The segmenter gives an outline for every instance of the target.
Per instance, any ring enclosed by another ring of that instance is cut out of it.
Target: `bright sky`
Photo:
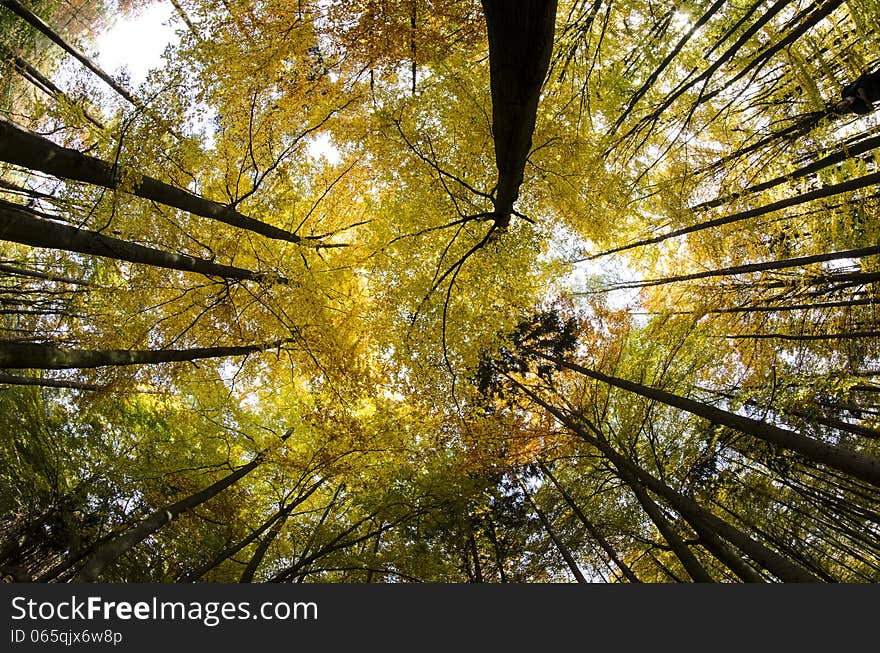
[[[129,87],[134,91],[144,82],[149,71],[163,65],[162,55],[166,47],[177,40],[176,31],[182,27],[182,22],[170,2],[154,1],[131,17],[117,19],[113,25],[97,38],[95,45],[98,54],[96,58],[99,65],[115,77],[123,69],[128,71],[130,78]],[[324,133],[315,136],[308,144],[308,152],[312,157],[325,159],[331,164],[337,164],[342,157],[332,143],[328,134]]]
[[[121,68],[126,68],[130,75],[132,88],[136,89],[145,79],[149,70],[162,66],[162,54],[167,45],[176,39],[175,31],[178,27],[179,19],[175,13],[171,4],[167,2],[156,2],[127,18],[118,20],[98,38],[95,46],[98,52],[97,60],[100,66],[112,74],[116,74]]]

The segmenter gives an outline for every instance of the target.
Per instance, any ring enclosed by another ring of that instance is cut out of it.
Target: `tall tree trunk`
[[[468,534],[468,542],[471,555],[473,559],[473,573],[472,582],[477,583],[483,583],[482,567],[479,558],[479,551],[473,529],[471,528]]]
[[[810,459],[838,470],[880,488],[880,460],[863,455],[843,446],[831,445],[774,425],[749,418],[661,390],[601,373],[528,348],[529,353],[586,376],[644,397],[685,411],[708,420],[713,423],[724,425],[759,439],[803,455]]]
[[[108,162],[56,144],[42,137],[27,131],[0,116],[0,160],[61,178],[88,183],[107,188],[115,189],[119,187],[123,170]],[[131,192],[136,196],[259,234],[269,238],[297,243],[311,240],[244,215],[231,207],[212,201],[145,175],[138,175],[139,182]]]
[[[701,507],[693,500],[679,493],[614,450],[595,426],[585,418],[580,418],[596,436],[589,433],[571,418],[539,397],[529,389],[517,382],[517,386],[533,400],[570,429],[599,450],[621,473],[621,478],[629,484],[643,485],[665,500],[692,524],[700,524],[710,529],[735,546],[756,563],[786,582],[818,582],[817,578],[787,559],[754,540],[734,526]]]
[[[73,278],[65,276],[42,272],[17,266],[5,264],[0,264],[0,272],[6,273],[12,275],[39,279],[59,283],[65,283],[73,285],[84,286],[90,285],[88,281]],[[0,233],[2,233],[2,227],[0,227]]]
[[[566,502],[593,538],[629,581],[636,584],[641,582],[632,570],[620,557],[608,541],[581,509],[544,463],[539,461],[538,465],[543,474],[551,481]]]
[[[87,391],[100,391],[107,388],[107,386],[86,383],[72,380],[60,379],[50,379],[35,377],[24,377],[6,374],[0,374],[0,384],[24,386],[32,386],[71,389]]]
[[[208,358],[219,358],[239,356],[278,348],[293,341],[282,340],[276,342],[252,345],[196,348],[176,350],[87,350],[63,349],[48,345],[7,342],[0,341],[0,368],[29,369],[59,369],[92,368],[106,366],[119,366],[191,361]]]
[[[673,230],[654,237],[640,240],[604,251],[588,257],[583,260],[593,260],[607,255],[662,242],[675,237],[741,221],[811,201],[857,190],[880,183],[880,172],[876,172],[867,175],[828,186],[792,197],[776,201],[766,205]]]
[[[203,43],[203,39],[201,37],[192,21],[181,5],[177,0],[169,0],[178,15],[184,22],[190,32],[199,43]]]
[[[138,100],[92,60],[79,50],[69,43],[38,16],[23,6],[16,0],[0,0],[2,4],[71,55],[105,82],[117,93],[133,105],[139,107],[143,106]]]
[[[496,228],[506,228],[509,224],[524,176],[525,164],[531,148],[541,88],[548,70],[553,46],[557,0],[482,0],[488,35],[491,91],[492,99],[492,124],[498,180],[494,200],[494,221]]]
[[[789,341],[814,341],[856,339],[868,339],[880,337],[880,330],[872,330],[868,331],[861,331],[815,334],[762,333],[740,334],[731,334],[722,336],[727,339],[773,339]]]
[[[709,270],[688,274],[677,275],[668,277],[621,284],[609,288],[608,290],[633,289],[722,276],[730,276],[805,266],[818,263],[844,259],[860,258],[880,254],[880,245],[868,247],[780,260],[746,264],[714,270]]]
[[[545,530],[551,539],[573,575],[578,583],[587,584],[588,582],[581,571],[571,552],[556,532],[549,519],[540,508],[534,500],[524,482],[517,476],[516,478],[518,485],[541,522]]]
[[[693,581],[698,582],[714,582],[713,578],[695,556],[688,546],[666,518],[659,506],[652,500],[645,489],[639,482],[627,469],[618,467],[618,475],[632,491],[645,512],[654,524]]]
[[[783,406],[771,406],[765,407],[778,414],[802,419],[837,430],[872,439],[880,439],[880,431],[858,424],[852,424],[839,419],[822,414],[815,414],[811,412]],[[695,389],[728,399],[736,401],[736,397],[728,393],[700,387]],[[761,404],[755,399],[749,399],[744,404],[753,407],[762,408]]]
[[[80,570],[77,576],[78,582],[93,582],[97,580],[106,567],[132,548],[184,512],[192,509],[204,503],[235,483],[262,464],[266,451],[263,451],[247,464],[204,489],[162,509],[156,511],[133,528],[107,542],[97,549]],[[289,432],[280,438],[283,442],[290,436]]]
[[[799,179],[827,167],[868,152],[880,146],[880,136],[875,136],[842,148],[838,151],[810,163],[787,175],[777,177],[768,181],[750,186],[739,192],[715,198],[690,207],[690,210],[695,211],[722,206],[745,195],[757,193],[774,187],[781,184]]]
[[[278,283],[288,283],[285,278],[218,263],[185,255],[168,252],[111,237],[95,232],[53,222],[36,217],[28,209],[0,200],[0,239],[40,248],[57,249],[163,268],[198,273],[208,277],[241,280],[266,281]]]
[[[225,548],[210,561],[179,577],[176,582],[196,582],[207,573],[218,566],[223,562],[236,554],[257,539],[276,522],[280,519],[286,519],[296,507],[304,502],[326,482],[326,478],[320,478],[288,505],[282,507],[250,534],[238,542]]]
[[[279,535],[287,519],[288,514],[284,514],[281,518],[277,519],[269,531],[261,541],[240,577],[239,583],[251,583],[271,544]]]
[[[47,77],[21,57],[11,52],[6,52],[6,56],[15,66],[21,75],[27,79],[30,83],[47,95],[56,99],[60,99],[72,106],[77,106],[73,100]],[[83,116],[99,129],[104,130],[105,126],[87,110],[83,107]],[[5,51],[2,45],[0,45],[0,53]]]

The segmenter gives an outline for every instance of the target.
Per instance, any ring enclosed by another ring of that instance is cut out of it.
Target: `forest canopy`
[[[8,582],[868,582],[880,581],[880,167],[880,4],[875,0],[762,0],[672,3],[664,0],[128,0],[0,0],[0,575]],[[176,35],[142,83],[97,63],[96,38],[119,21],[166,5]]]

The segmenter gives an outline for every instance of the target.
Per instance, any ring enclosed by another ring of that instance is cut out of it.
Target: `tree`
[[[12,580],[182,582],[657,582],[876,581],[880,576],[877,539],[880,430],[877,305],[879,199],[874,114],[847,112],[842,99],[877,66],[876,7],[867,1],[698,2],[685,8],[648,2],[409,0],[334,2],[173,0],[178,36],[140,86],[96,62],[90,38],[126,6],[5,2],[0,13],[0,271],[0,449],[6,464],[0,491],[0,565]]]

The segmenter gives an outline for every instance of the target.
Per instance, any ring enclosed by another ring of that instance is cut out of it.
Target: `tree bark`
[[[605,383],[704,418],[714,423],[728,426],[748,435],[803,455],[810,459],[838,470],[880,488],[880,460],[860,454],[846,447],[827,444],[787,429],[749,418],[661,390],[601,373],[534,350],[524,350],[530,353],[565,368]]]
[[[254,345],[209,347],[174,350],[87,350],[65,349],[43,344],[17,343],[0,341],[0,368],[29,369],[67,369],[166,363],[191,361],[208,358],[218,358],[239,356],[278,348],[293,340],[282,340],[277,342]]]
[[[61,178],[84,182],[111,189],[117,189],[123,176],[119,167],[105,161],[56,144],[42,137],[27,131],[0,117],[0,160]],[[138,175],[140,180],[130,192],[136,196],[259,234],[269,238],[296,243],[310,240],[239,213],[234,208],[212,201],[145,175]]]
[[[0,200],[0,239],[40,248],[57,249],[157,267],[201,274],[205,276],[239,280],[268,281],[279,283],[288,283],[283,277],[258,272],[144,246],[91,231],[57,223],[36,217],[29,209]]]
[[[557,0],[482,0],[488,35],[492,108],[492,124],[498,180],[494,197],[494,224],[504,230],[509,224],[524,176],[525,164],[531,148],[541,90],[549,65],[553,46]]]
[[[202,504],[232,485],[258,467],[263,461],[266,451],[262,451],[251,462],[200,491],[162,509],[156,511],[133,528],[107,542],[97,549],[80,570],[77,576],[78,582],[93,582],[97,580],[106,567],[126,552],[184,512]],[[281,439],[283,443],[289,436],[288,432]]]

